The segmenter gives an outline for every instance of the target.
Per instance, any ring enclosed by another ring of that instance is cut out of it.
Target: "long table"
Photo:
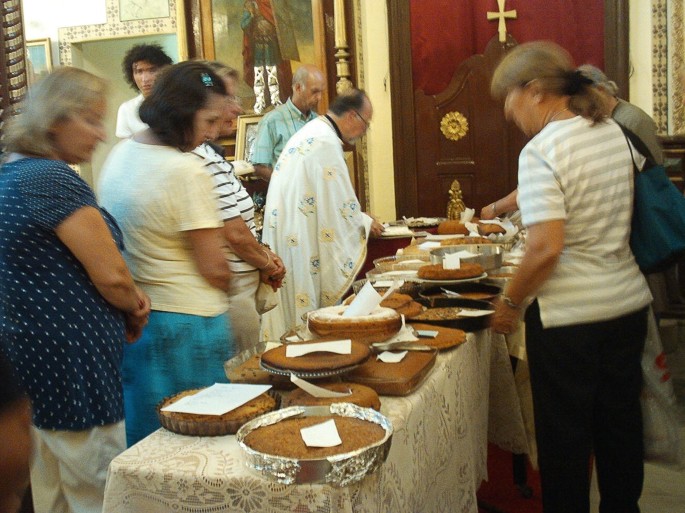
[[[511,451],[523,454],[528,448],[504,337],[485,330],[468,335],[466,343],[438,355],[434,369],[415,392],[405,397],[381,397],[383,414],[390,418],[394,427],[392,445],[387,460],[379,470],[356,484],[343,488],[326,485],[286,485],[270,482],[245,466],[241,450],[234,436],[212,437],[192,437],[182,436],[160,429],[115,458],[109,468],[104,506],[104,513],[232,512],[279,513],[286,512],[309,513],[401,513],[430,512],[477,513],[476,492],[482,480],[487,478],[487,439]]]

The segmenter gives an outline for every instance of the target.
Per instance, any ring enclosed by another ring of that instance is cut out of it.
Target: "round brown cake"
[[[442,264],[433,264],[424,266],[420,268],[417,274],[419,278],[430,280],[453,280],[473,278],[481,276],[484,272],[484,268],[480,264],[474,263],[462,262],[459,269],[445,269]]]
[[[480,223],[478,226],[478,230],[481,236],[486,236],[492,234],[505,234],[506,230],[501,226],[497,224],[491,223]]]
[[[459,220],[447,220],[439,223],[437,230],[438,234],[459,234],[468,235],[469,231],[463,223]]]
[[[398,313],[405,316],[405,318],[411,318],[423,312],[424,308],[421,304],[415,301],[411,301],[410,303],[401,307],[396,309]]]
[[[260,427],[247,434],[244,439],[244,443],[252,449],[261,453],[295,459],[317,459],[350,452],[369,446],[385,438],[385,431],[383,427],[376,423],[357,418],[334,415],[329,416],[316,416],[289,418],[273,424]],[[303,442],[300,429],[325,422],[333,418],[343,444],[333,447],[309,447]]]
[[[336,392],[346,392],[351,391],[350,395],[344,397],[322,398],[315,397],[304,390],[297,388],[283,397],[281,403],[282,407],[295,406],[319,406],[342,402],[346,402],[355,404],[361,407],[372,408],[378,411],[381,404],[378,394],[372,389],[361,384],[343,382],[318,385],[324,388]]]
[[[387,340],[399,332],[402,322],[400,315],[392,308],[378,307],[366,316],[344,317],[341,315],[347,307],[346,305],[338,305],[309,312],[308,318],[308,329],[319,336],[333,336],[363,342],[368,344]]]
[[[466,237],[445,239],[439,242],[441,246],[467,245],[478,244],[492,244],[493,242],[489,239],[485,237],[479,236],[468,236]]]
[[[235,434],[240,427],[251,419],[275,409],[277,405],[276,400],[271,395],[264,393],[235,409],[220,415],[205,415],[165,411],[161,411],[161,409],[183,398],[200,392],[203,388],[184,391],[163,400],[157,407],[157,413],[161,426],[173,432],[184,435],[207,436],[218,436],[230,434]]]
[[[366,360],[370,354],[369,345],[352,339],[351,344],[351,354],[339,354],[331,352],[319,351],[296,357],[287,357],[286,352],[288,345],[305,345],[321,342],[317,341],[302,342],[294,344],[285,344],[264,352],[261,356],[262,363],[267,367],[284,371],[305,372],[318,372],[333,371],[356,365]]]
[[[397,309],[408,305],[413,300],[411,296],[397,292],[393,292],[379,304],[381,307],[390,308],[397,310]]]

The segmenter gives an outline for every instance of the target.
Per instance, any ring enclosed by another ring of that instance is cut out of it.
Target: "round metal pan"
[[[419,293],[419,297],[427,301],[431,305],[443,299],[452,299],[456,298],[486,301],[492,301],[495,297],[501,293],[501,287],[491,284],[487,284],[480,282],[469,282],[463,283],[422,288]]]
[[[487,328],[492,314],[475,317],[460,317],[457,310],[464,308],[482,310],[493,310],[492,304],[486,301],[457,298],[424,299],[420,297],[416,300],[428,308],[424,314],[432,309],[453,308],[455,314],[452,318],[446,319],[434,319],[428,318],[424,315],[415,316],[411,318],[411,322],[417,322],[440,325],[472,332]]]
[[[485,271],[496,268],[501,267],[503,255],[503,249],[500,245],[492,244],[473,244],[467,245],[446,246],[435,249],[431,251],[431,263],[436,264],[442,263],[444,256],[448,254],[457,253],[461,251],[467,251],[478,256],[468,257],[460,259],[465,262],[474,263],[478,263],[483,267]]]

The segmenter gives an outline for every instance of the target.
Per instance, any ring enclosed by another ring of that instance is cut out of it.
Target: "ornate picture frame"
[[[286,0],[260,0],[254,3],[272,13],[264,17],[274,22],[282,61],[288,67],[287,76],[283,76],[279,65],[280,95],[283,102],[291,93],[291,73],[302,64],[314,64],[326,75],[324,16],[323,0],[300,0],[293,2]],[[238,94],[245,99],[245,105],[253,105],[255,96],[253,88],[254,82],[251,67],[244,59],[251,54],[246,49],[249,44],[249,35],[247,27],[247,2],[243,0],[196,0],[199,10],[200,34],[202,57],[208,60],[217,60],[238,70],[241,77]],[[325,109],[328,104],[327,91],[324,91],[321,106]]]
[[[250,161],[253,150],[253,146],[257,132],[257,125],[264,115],[250,114],[248,115],[242,115],[237,118],[236,145],[235,156],[235,160],[243,160]]]
[[[51,43],[49,38],[43,38],[45,39],[27,40],[26,43],[27,73],[27,83],[30,85],[39,79],[48,74],[52,71]]]

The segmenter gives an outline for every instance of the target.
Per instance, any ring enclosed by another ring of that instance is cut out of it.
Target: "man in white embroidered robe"
[[[286,331],[303,322],[302,315],[313,310],[338,303],[355,278],[366,258],[366,243],[369,236],[379,236],[383,229],[376,220],[362,212],[350,180],[343,153],[343,142],[353,143],[367,131],[373,112],[371,102],[363,91],[353,89],[339,96],[332,102],[326,115],[315,118],[294,134],[285,147],[273,171],[266,202],[262,238],[282,259],[289,273],[280,291],[280,306],[262,317],[262,339],[277,339]]]

